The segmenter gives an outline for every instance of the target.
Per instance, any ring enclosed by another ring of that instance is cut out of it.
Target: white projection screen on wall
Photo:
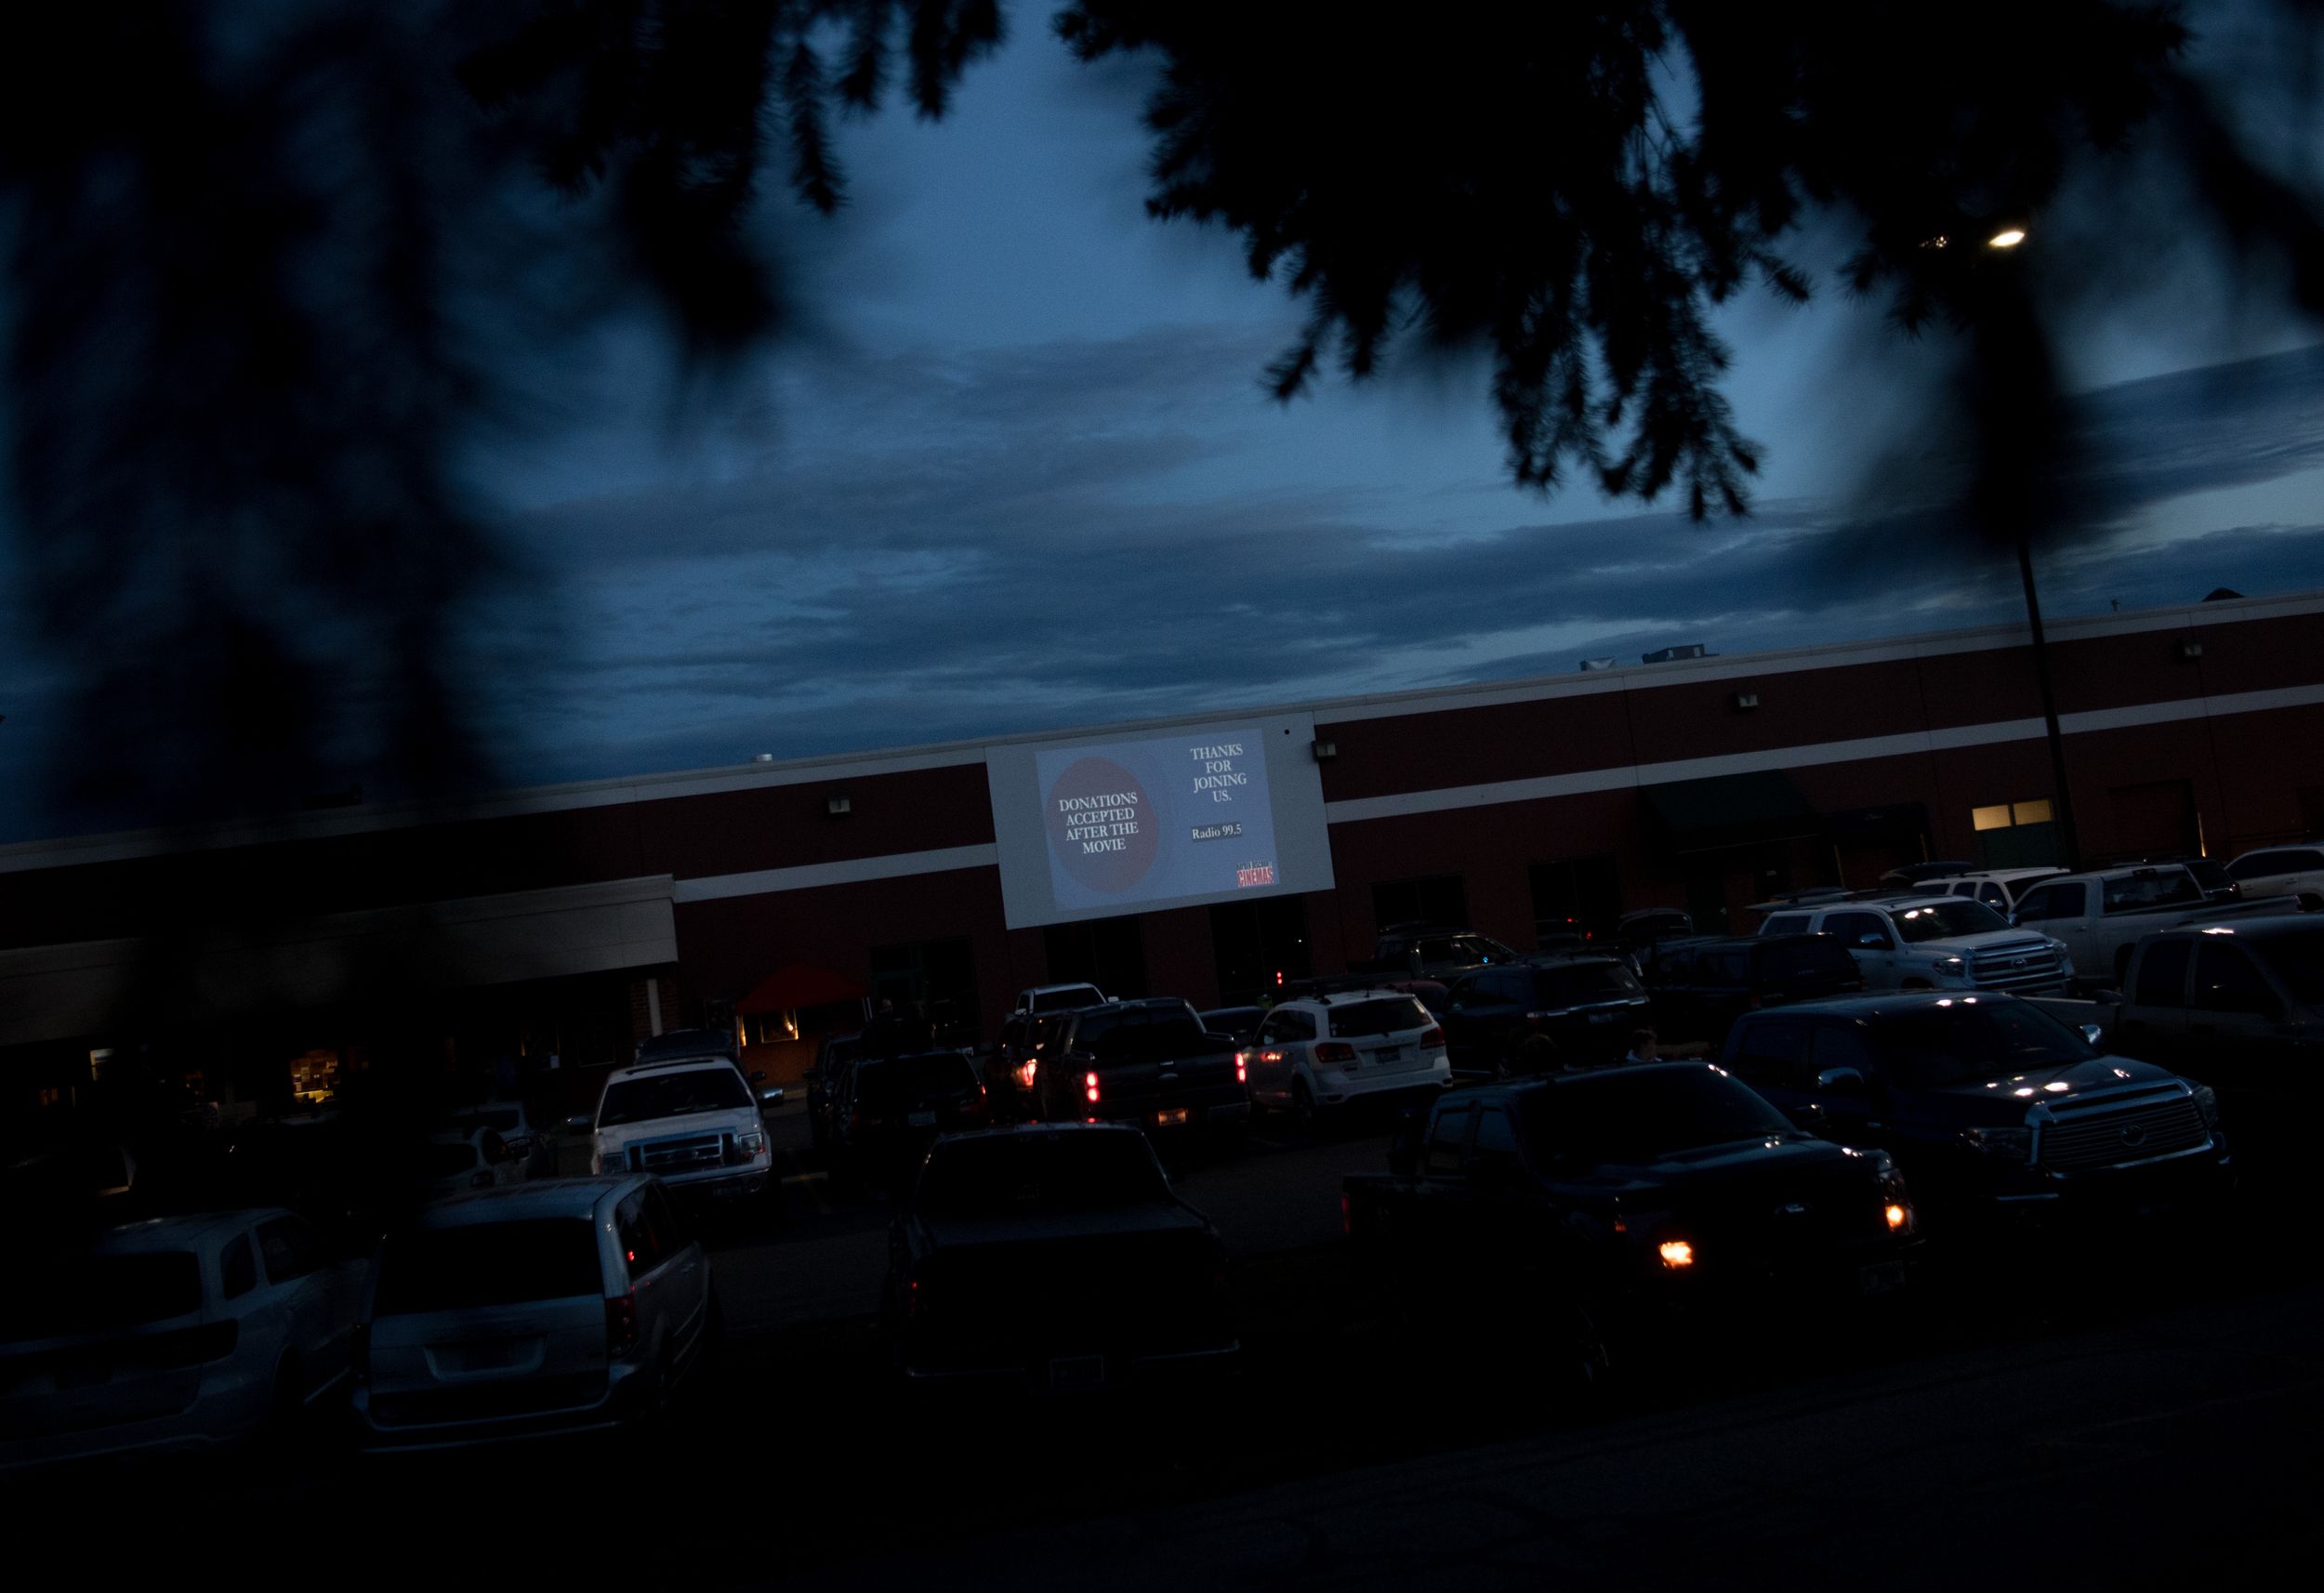
[[[987,748],[986,765],[1008,925],[1015,929],[1153,909],[1331,889],[1333,881],[1311,715],[1224,717],[1172,731],[1129,731],[1106,736],[1019,743]]]

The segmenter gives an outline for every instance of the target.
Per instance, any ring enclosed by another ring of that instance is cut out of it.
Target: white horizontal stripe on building
[[[2043,720],[2027,718],[1785,747],[1716,757],[1578,771],[1567,774],[1424,790],[1326,803],[1327,823],[1340,823],[1577,795],[1711,777],[1927,753],[2044,737]],[[2324,683],[2061,715],[2061,731],[2071,734],[2324,703]]]
[[[831,862],[682,879],[676,881],[672,899],[679,903],[772,893],[997,865],[997,847],[986,844],[843,860]]]

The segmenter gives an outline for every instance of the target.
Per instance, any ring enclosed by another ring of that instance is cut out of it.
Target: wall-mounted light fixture
[[[1319,762],[1334,758],[1337,754],[1336,743],[1330,741],[1318,739],[1311,743],[1314,758]]]
[[[1749,691],[1738,691],[1733,695],[1733,705],[1739,711],[1748,711],[1755,709],[1759,706],[1760,699],[1756,692]]]
[[[828,817],[835,818],[848,816],[852,811],[852,801],[847,796],[832,796],[826,799],[826,813]]]
[[[2203,644],[2199,640],[2191,639],[2185,639],[2178,643],[2178,654],[2184,660],[2193,660],[2200,658],[2203,653]]]

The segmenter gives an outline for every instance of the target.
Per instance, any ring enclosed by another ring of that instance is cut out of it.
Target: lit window
[[[2051,823],[2053,817],[2051,800],[2044,798],[2008,804],[2000,804],[1974,808],[1972,814],[1974,829],[1980,832]]]

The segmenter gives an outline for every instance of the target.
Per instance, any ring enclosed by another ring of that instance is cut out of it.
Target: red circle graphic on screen
[[[1149,796],[1130,771],[1110,758],[1084,757],[1070,765],[1050,788],[1044,807],[1051,850],[1071,876],[1090,890],[1108,896],[1127,892],[1142,880],[1153,865],[1158,850],[1157,819]]]

